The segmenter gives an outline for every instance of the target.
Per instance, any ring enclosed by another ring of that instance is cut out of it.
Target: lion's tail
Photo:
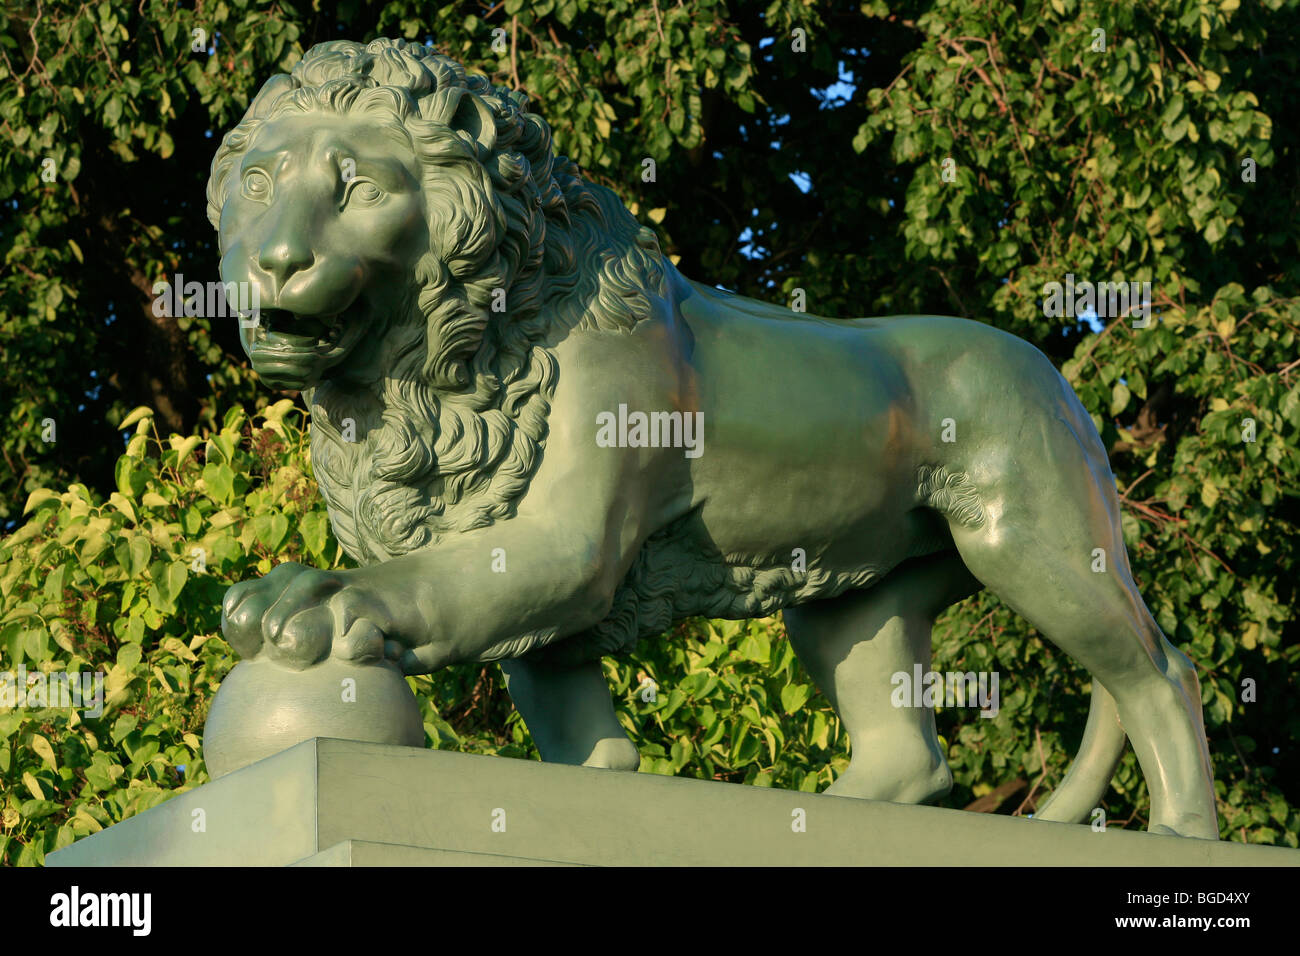
[[[1080,749],[1060,786],[1035,810],[1034,819],[1073,823],[1086,821],[1105,793],[1125,748],[1126,734],[1120,722],[1117,708],[1113,698],[1094,676],[1091,705]]]

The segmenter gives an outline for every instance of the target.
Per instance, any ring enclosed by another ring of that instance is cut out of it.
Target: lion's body
[[[572,386],[579,395],[570,409],[565,379],[558,384],[550,422],[578,441],[592,442],[599,413],[624,406],[701,414],[706,444],[700,457],[687,457],[681,448],[646,449],[647,464],[663,476],[655,488],[653,530],[614,597],[614,612],[590,632],[573,636],[555,655],[574,656],[577,646],[613,654],[687,616],[750,618],[873,585],[906,560],[954,549],[944,514],[977,524],[982,514],[972,491],[968,504],[936,493],[936,474],[960,489],[968,486],[962,449],[980,439],[989,422],[959,414],[991,383],[1019,380],[1021,388],[995,398],[1005,412],[1009,401],[1031,418],[1074,399],[1048,362],[1023,342],[977,323],[938,316],[847,321],[819,319],[678,280],[674,315],[657,316],[620,343],[621,357],[599,356],[603,369],[621,362],[646,385],[639,393],[616,373],[606,396],[582,379]],[[562,367],[590,366],[579,335],[560,346]],[[943,442],[944,420],[954,417],[964,441]],[[924,391],[927,376],[951,387]],[[597,449],[596,454],[628,454],[627,450]]]
[[[655,489],[653,531],[614,597],[614,612],[591,631],[571,638],[555,655],[573,657],[579,645],[599,653],[615,653],[687,616],[750,618],[873,585],[908,560],[955,550],[948,520],[976,529],[986,521],[986,506],[968,471],[977,467],[985,482],[1009,488],[1023,466],[1023,433],[1060,417],[1091,441],[1083,452],[1104,463],[1104,454],[1076,397],[1041,353],[1014,337],[973,321],[933,316],[838,321],[804,315],[674,278],[674,310],[662,312],[620,343],[618,358],[600,352],[598,361],[616,385],[602,398],[598,387],[582,379],[572,387],[580,396],[570,409],[565,380],[560,380],[551,415],[552,426],[589,443],[599,413],[621,404],[703,415],[706,451],[695,459],[673,447],[643,452],[663,478]],[[581,335],[560,346],[563,367],[588,366]],[[618,371],[620,363],[644,385],[638,393]],[[996,414],[968,414],[967,409],[997,408]],[[1034,473],[1050,472],[1050,463],[1035,462]]]
[[[929,709],[892,706],[891,674],[929,664],[930,625],[945,606],[987,586],[1094,674],[1094,706],[1080,759],[1040,818],[1080,819],[1101,799],[1128,729],[1152,791],[1154,827],[1200,836],[1218,836],[1195,670],[1163,637],[1134,586],[1124,550],[1113,478],[1092,423],[1059,373],[1030,345],[975,321],[931,316],[839,321],[804,315],[688,282],[610,191],[587,183],[550,148],[549,130],[524,102],[419,46],[377,41],[316,46],[292,74],[271,79],[214,160],[208,211],[221,232],[223,280],[255,283],[269,307],[243,338],[256,370],[271,383],[304,389],[313,412],[313,463],[337,536],[363,567],[342,574],[285,565],[227,595],[224,630],[240,653],[263,652],[303,668],[331,654],[363,661],[387,655],[414,673],[469,660],[502,660],[511,692],[545,759],[634,768],[638,756],[616,721],[598,662],[686,616],[749,617],[783,611],[797,653],[845,721],[855,753],[832,792],[899,801],[931,800],[951,784]]]

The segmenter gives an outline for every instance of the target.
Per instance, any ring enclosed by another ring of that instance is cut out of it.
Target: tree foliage
[[[1296,1],[1165,0],[1133,5],[1071,0],[1026,3],[667,0],[515,0],[442,4],[228,0],[182,9],[165,0],[124,3],[55,0],[0,9],[0,126],[11,148],[0,151],[0,519],[14,532],[0,542],[0,667],[107,671],[111,706],[99,720],[52,709],[0,711],[1,857],[21,863],[206,779],[196,741],[212,690],[233,661],[219,633],[219,598],[225,586],[286,559],[331,566],[340,560],[313,483],[298,416],[259,384],[239,351],[233,322],[153,314],[158,279],[217,277],[217,253],[202,205],[208,166],[217,143],[270,73],[286,70],[316,41],[394,35],[423,40],[528,95],[555,129],[557,147],[621,195],[690,277],[830,316],[923,312],[969,315],[1030,339],[1064,369],[1111,449],[1134,572],[1162,628],[1199,666],[1225,837],[1296,845],[1300,824],[1299,718],[1289,677],[1300,657],[1295,619],[1300,465],[1300,289]],[[811,790],[845,766],[840,724],[791,655],[778,619],[757,623],[691,622],[606,668],[648,770]],[[958,785],[946,805],[1027,810],[1058,782],[1085,720],[1087,676],[995,600],[984,594],[948,612],[936,631],[935,669],[1000,671],[1003,699],[998,719],[955,708],[938,714]],[[534,753],[493,668],[465,667],[420,680],[431,745],[522,756]],[[1066,277],[1151,282],[1153,316],[1145,328],[1125,316],[1045,318],[1042,286]],[[1105,804],[1111,820],[1145,822],[1147,793],[1130,753]]]

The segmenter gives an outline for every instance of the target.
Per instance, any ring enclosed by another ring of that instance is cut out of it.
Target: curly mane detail
[[[314,46],[290,73],[273,76],[256,96],[242,121],[226,135],[213,161],[208,188],[208,215],[215,227],[239,163],[263,125],[283,116],[324,112],[379,119],[405,137],[420,164],[431,246],[412,272],[406,307],[387,319],[380,361],[362,388],[330,380],[305,395],[312,409],[312,462],[339,542],[361,564],[381,561],[435,543],[442,535],[481,527],[513,514],[542,458],[551,401],[560,371],[551,346],[572,329],[626,332],[650,314],[652,296],[665,294],[662,255],[653,232],[639,225],[611,191],[583,180],[574,164],[553,152],[551,131],[521,93],[509,91],[418,44],[380,38],[365,45],[341,40]]]

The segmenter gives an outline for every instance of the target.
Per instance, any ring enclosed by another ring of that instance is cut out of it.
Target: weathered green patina
[[[224,606],[224,633],[242,655],[281,663],[285,681],[331,657],[363,667],[386,660],[413,674],[467,661],[503,660],[511,693],[546,760],[629,769],[639,756],[617,722],[598,661],[686,616],[749,617],[783,610],[798,655],[840,713],[853,744],[852,762],[831,793],[900,802],[929,801],[952,784],[929,707],[893,706],[891,675],[929,665],[931,626],[938,612],[987,586],[1094,675],[1092,713],[1079,758],[1039,818],[1079,821],[1100,801],[1128,733],[1152,794],[1152,830],[1215,839],[1219,834],[1195,668],[1161,633],[1131,578],[1107,456],[1086,412],[1046,357],[1024,342],[972,320],[931,316],[832,321],[725,293],[682,277],[617,198],[553,152],[548,126],[514,94],[417,45],[381,40],[322,44],[264,87],[214,158],[208,212],[220,235],[223,280],[255,286],[263,308],[242,332],[253,366],[269,384],[303,390],[312,412],[312,460],[337,538],[362,567],[340,573],[289,564],[229,590]]]

